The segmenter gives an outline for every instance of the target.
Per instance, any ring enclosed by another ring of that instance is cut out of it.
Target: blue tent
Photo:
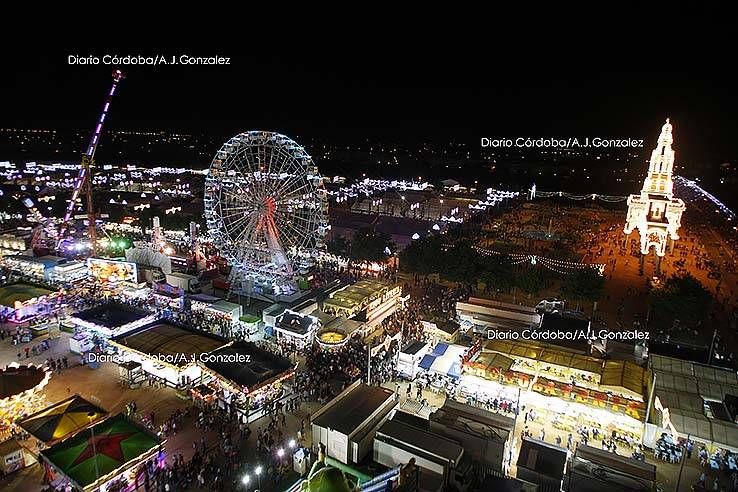
[[[444,343],[438,343],[434,348],[432,354],[436,356],[440,356],[444,355],[448,348],[448,344]]]
[[[419,364],[419,367],[425,370],[430,370],[430,368],[434,362],[436,358],[434,355],[425,355]]]

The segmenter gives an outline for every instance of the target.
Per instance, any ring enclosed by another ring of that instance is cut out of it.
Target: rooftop
[[[31,299],[55,293],[56,289],[44,286],[40,286],[23,282],[16,282],[0,286],[0,305],[14,308],[16,302],[25,302]]]
[[[416,449],[432,455],[440,456],[446,460],[457,463],[463,454],[463,448],[459,443],[445,437],[396,420],[388,420],[377,431],[377,439],[382,440],[383,435],[402,444],[412,449]]]
[[[410,343],[404,348],[402,350],[403,353],[411,354],[415,354],[421,350],[426,344],[426,343],[418,341],[414,341]]]
[[[84,488],[96,482],[96,476],[103,477],[118,470],[123,471],[126,464],[152,451],[162,443],[161,439],[154,434],[124,417],[121,413],[97,424],[93,428],[97,453],[93,453],[90,429],[84,430],[40,453],[55,468],[75,482],[80,488]]]
[[[184,366],[191,362],[193,358],[201,354],[211,352],[227,343],[227,339],[206,332],[202,332],[183,326],[164,321],[157,321],[122,335],[114,337],[110,341],[124,347],[151,356],[174,357],[178,366]]]
[[[333,400],[329,403],[330,407],[323,413],[313,420],[312,423],[321,427],[333,429],[348,436],[362,424],[389,399],[394,398],[394,394],[391,390],[374,386],[368,386],[362,383],[350,391],[337,401]]]
[[[250,342],[238,341],[213,351],[210,355],[219,357],[219,362],[208,361],[204,364],[207,368],[239,386],[252,391],[292,371],[293,365],[288,359],[261,348]],[[231,359],[235,360],[247,358],[249,362],[225,362]]]
[[[558,479],[563,478],[565,465],[567,457],[567,450],[551,444],[535,439],[524,438],[522,442],[520,451],[517,462],[517,466],[529,469],[546,476]]]
[[[112,329],[125,325],[146,317],[151,314],[146,310],[133,307],[127,304],[114,302],[110,302],[75,314],[74,317],[97,325]]]

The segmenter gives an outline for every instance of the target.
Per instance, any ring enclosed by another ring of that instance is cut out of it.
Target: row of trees
[[[569,275],[559,275],[543,268],[528,264],[518,266],[512,265],[509,258],[505,255],[484,256],[476,252],[468,242],[461,241],[453,245],[447,245],[443,237],[433,236],[414,242],[400,254],[400,266],[402,270],[411,273],[428,274],[437,273],[447,280],[451,281],[471,283],[483,282],[488,288],[505,292],[510,292],[517,289],[528,295],[535,294],[553,285],[556,280],[560,281],[561,292],[568,298],[583,301],[593,302],[599,299],[604,289],[604,278],[592,269],[584,269],[578,270]]]
[[[351,240],[341,236],[337,236],[327,243],[327,248],[330,253],[347,258],[354,262],[380,262],[386,259],[390,252],[394,251],[395,246],[388,235],[373,230],[368,228],[362,228],[357,231]]]

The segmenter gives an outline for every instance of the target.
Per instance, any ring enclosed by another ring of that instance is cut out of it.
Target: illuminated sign
[[[137,267],[135,263],[121,261],[109,260],[97,258],[88,258],[87,265],[90,272],[93,277],[101,281],[114,283],[121,282],[130,282],[135,283],[137,280]]]

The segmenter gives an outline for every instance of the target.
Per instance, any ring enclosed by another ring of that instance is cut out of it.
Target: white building
[[[393,391],[380,387],[366,385],[358,380],[313,415],[311,420],[314,445],[320,443],[325,444],[327,455],[345,464],[361,462],[365,456],[372,451],[374,438],[377,429],[392,416],[398,405],[398,400]]]

